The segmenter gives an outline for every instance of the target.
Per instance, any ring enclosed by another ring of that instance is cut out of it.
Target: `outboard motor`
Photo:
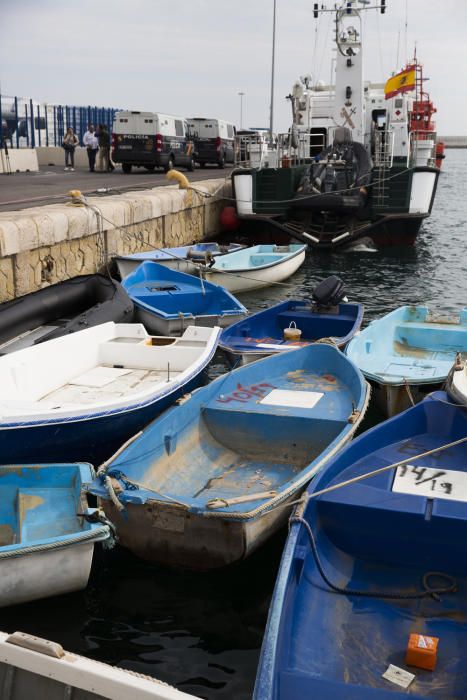
[[[341,301],[346,301],[343,282],[339,277],[332,275],[321,282],[314,288],[312,294],[313,304],[319,308],[324,307],[333,307],[338,306]]]

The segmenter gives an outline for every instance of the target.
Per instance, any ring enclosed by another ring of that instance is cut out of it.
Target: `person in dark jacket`
[[[64,170],[74,171],[74,154],[76,146],[79,145],[79,140],[77,136],[74,132],[72,127],[68,127],[65,135],[63,139],[62,145],[65,151],[65,166]]]
[[[105,124],[100,124],[97,136],[98,136],[98,143],[99,147],[98,156],[98,169],[101,173],[115,169],[110,160],[110,136]]]

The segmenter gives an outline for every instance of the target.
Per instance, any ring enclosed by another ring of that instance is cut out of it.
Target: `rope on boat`
[[[37,545],[33,545],[9,551],[0,552],[0,560],[24,555],[37,553],[64,548],[74,544],[77,544],[92,540],[106,539],[109,535],[109,527],[104,524],[101,528],[88,531],[61,541]]]
[[[407,378],[404,378],[404,385],[410,401],[412,406],[415,406],[415,402],[411,391],[410,388]]]
[[[249,275],[243,275],[236,272],[215,268],[213,269],[209,266],[204,265],[193,260],[189,261],[198,271],[202,288],[204,280],[201,274],[211,271],[236,277],[264,283],[264,280],[254,278]],[[144,245],[153,250],[164,253],[178,261],[186,263],[186,259],[177,255],[166,248],[162,248],[153,244],[146,240],[139,234],[133,234],[125,231],[125,236],[134,238]],[[281,286],[293,288],[296,288],[296,284],[281,282],[275,282],[271,281],[267,282],[267,286]],[[113,225],[109,220],[104,218],[105,220]],[[121,229],[124,227],[115,227]]]
[[[398,462],[385,466],[336,484],[327,487],[309,494],[305,494],[307,501],[330,492],[361,481],[376,475],[399,467],[420,459],[440,452],[467,442],[467,437],[462,438],[457,440],[407,458]]]
[[[318,551],[314,535],[310,525],[303,517],[295,515],[291,518],[291,522],[297,522],[304,526],[307,533],[315,562],[319,573],[321,577],[331,590],[337,593],[352,596],[398,600],[421,599],[430,596],[439,601],[439,595],[457,592],[458,588],[456,579],[452,576],[442,572],[438,572],[434,571],[425,573],[422,579],[422,585],[424,590],[420,590],[412,593],[408,593],[385,591],[365,590],[343,587],[339,586],[331,581],[324,570]],[[430,578],[437,578],[446,581],[446,585],[442,586],[430,586]]]

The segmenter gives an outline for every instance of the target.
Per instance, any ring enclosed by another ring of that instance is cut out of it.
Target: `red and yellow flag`
[[[409,66],[403,71],[392,77],[386,82],[384,90],[385,94],[385,100],[393,97],[400,93],[406,92],[414,89],[416,82],[416,66],[414,65]]]

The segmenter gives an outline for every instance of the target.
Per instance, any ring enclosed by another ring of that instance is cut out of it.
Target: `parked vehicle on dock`
[[[160,167],[167,171],[175,167],[183,167],[192,172],[195,166],[193,142],[191,138],[187,123],[183,118],[154,112],[122,111],[115,114],[112,133],[112,160],[117,163],[121,163],[124,173],[130,173],[133,167],[143,167],[152,172],[156,167]]]
[[[193,136],[195,161],[203,167],[208,163],[217,164],[219,168],[223,168],[225,164],[234,162],[234,144],[236,132],[234,125],[223,120],[218,119],[196,118],[188,118],[188,125]]]

